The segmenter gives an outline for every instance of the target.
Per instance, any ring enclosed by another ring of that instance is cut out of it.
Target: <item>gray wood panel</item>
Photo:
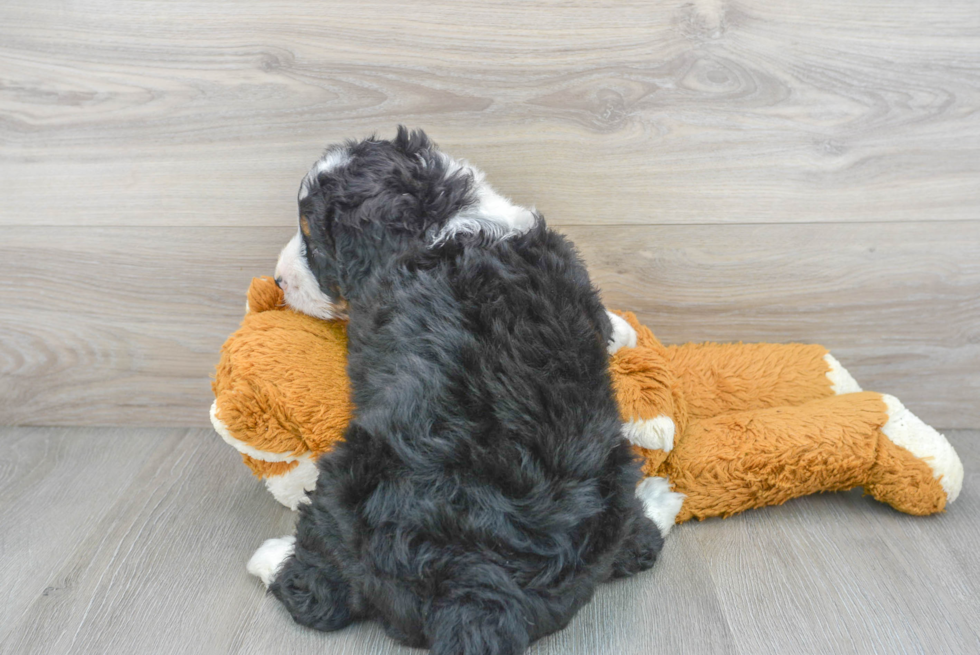
[[[579,246],[609,306],[633,310],[665,341],[796,341],[824,343],[867,388],[895,394],[925,420],[940,427],[980,426],[980,279],[980,222],[949,223],[704,226],[560,226]],[[209,381],[222,342],[240,322],[249,278],[271,272],[278,250],[293,231],[289,228],[101,228],[7,227],[0,245],[0,408],[0,424],[206,426],[211,399]]]
[[[485,2],[474,0],[415,3],[322,1],[224,2],[6,0],[0,7],[0,193],[1,225],[288,225],[299,179],[327,142],[377,131],[389,135],[399,121],[427,128],[449,150],[482,165],[501,190],[567,224],[907,221],[977,219],[980,200],[980,15],[973,0],[923,2],[720,0],[648,2]]]
[[[289,532],[294,517],[265,501],[266,492],[242,466],[240,457],[229,450],[211,430],[169,430],[161,431],[108,431],[115,440],[131,440],[149,452],[141,461],[119,460],[114,449],[103,450],[101,456],[129,470],[132,480],[121,493],[99,495],[101,515],[90,515],[85,535],[75,540],[69,556],[46,578],[35,579],[33,588],[58,587],[53,593],[32,593],[30,603],[0,648],[6,653],[135,653],[224,652],[263,601],[263,587],[251,584],[243,569],[245,551],[260,544],[267,531]],[[59,509],[67,513],[84,513],[75,495]],[[47,524],[39,524],[34,539],[56,538]],[[83,444],[85,435],[71,429],[62,434]],[[44,482],[55,487],[65,485],[65,481],[53,475]],[[86,469],[88,475],[98,475],[97,467]]]
[[[974,653],[978,646],[978,603],[963,596],[977,585],[942,540],[950,522],[959,522],[958,536],[971,535],[975,530],[954,518],[972,516],[972,494],[964,491],[962,506],[957,500],[945,515],[924,518],[900,515],[857,490],[843,494],[829,494],[794,500],[781,507],[752,512],[721,525],[705,523],[696,535],[736,643],[744,653]],[[963,440],[954,437],[956,447],[963,453]],[[968,467],[976,460],[964,459]]]
[[[776,0],[628,2],[437,2],[415,3],[325,1],[223,2],[4,0],[0,10],[0,424],[205,426],[217,348],[239,321],[248,278],[267,272],[294,225],[296,184],[326,142],[370,133],[391,134],[397,122],[426,128],[446,149],[483,167],[499,190],[540,210],[577,242],[610,306],[633,309],[665,340],[819,341],[830,347],[865,387],[894,393],[930,424],[980,428],[980,12],[973,0],[872,2]],[[0,428],[0,653],[406,653],[369,623],[327,636],[297,627],[244,571],[244,561],[264,538],[289,532],[294,516],[276,504],[211,430]],[[921,519],[899,515],[856,492],[807,498],[735,518],[677,527],[655,571],[603,588],[566,630],[533,646],[532,654],[980,652],[980,476],[980,432],[952,434],[967,469],[963,495],[946,515]]]
[[[25,613],[36,598],[54,599],[75,585],[78,571],[66,566],[77,546],[110,511],[113,503],[132,484],[151,453],[174,430],[106,431],[92,428],[71,430],[49,429],[0,429],[0,441],[3,445],[0,461],[0,596],[0,642]]]
[[[210,430],[178,430],[1,428],[0,442],[14,445],[0,452],[0,589],[8,600],[0,608],[0,652],[15,655],[59,653],[330,653],[396,655],[420,652],[394,645],[374,623],[361,624],[330,635],[299,628],[244,570],[244,562],[263,539],[290,532],[295,514],[276,504],[230,449]],[[974,552],[980,530],[980,433],[961,431],[949,435],[967,470],[962,495],[944,515],[920,518],[900,514],[856,492],[812,496],[728,519],[689,523],[675,528],[655,569],[629,580],[603,586],[567,629],[532,646],[531,655],[638,655],[650,653],[971,653],[980,648],[980,572]]]

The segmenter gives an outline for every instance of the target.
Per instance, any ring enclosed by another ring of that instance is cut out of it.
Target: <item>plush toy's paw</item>
[[[891,442],[905,449],[928,465],[934,477],[941,485],[946,495],[946,503],[953,502],[960,493],[964,473],[962,464],[955,451],[944,436],[906,409],[898,399],[889,395],[881,395],[887,407],[888,421],[881,429]]]
[[[614,354],[623,347],[631,348],[635,348],[637,344],[637,334],[635,329],[623,318],[611,312],[606,311],[612,324],[613,332],[608,344],[607,348],[610,355]]]
[[[295,545],[295,536],[289,535],[281,538],[274,538],[266,540],[254,553],[247,564],[247,572],[260,578],[267,588],[275,578],[285,561],[293,554]]]
[[[637,486],[636,494],[644,504],[644,513],[657,525],[662,537],[666,537],[672,527],[685,499],[685,495],[671,491],[670,483],[666,478],[658,477],[647,477]]]
[[[285,463],[297,462],[297,464],[283,474],[265,476],[265,484],[276,500],[292,510],[296,510],[301,503],[309,502],[306,494],[315,488],[318,475],[315,457],[307,455],[297,457],[287,453],[271,453],[257,449],[246,443],[235,438],[217,415],[217,400],[212,403],[210,414],[213,427],[223,440],[240,452],[260,462]]]
[[[303,457],[298,459],[298,464],[284,474],[265,477],[265,484],[276,500],[295,512],[300,504],[306,504],[310,502],[307,493],[313,490],[316,486],[318,475],[315,457]]]
[[[828,353],[824,357],[829,369],[826,375],[831,383],[831,387],[834,393],[839,395],[844,394],[861,392],[862,390],[856,381],[837,359]]]
[[[675,427],[674,421],[668,416],[661,415],[651,419],[630,421],[623,424],[623,436],[636,446],[651,450],[662,450],[669,453],[673,448],[674,443]]]

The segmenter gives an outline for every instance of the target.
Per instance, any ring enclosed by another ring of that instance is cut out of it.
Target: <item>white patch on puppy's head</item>
[[[394,140],[372,138],[330,147],[301,182],[299,193],[300,231],[281,252],[275,278],[285,292],[285,301],[293,309],[319,318],[332,319],[345,314],[347,300],[356,300],[372,274],[401,253],[419,246],[435,245],[460,234],[473,234],[491,242],[529,231],[540,219],[532,210],[516,205],[492,189],[481,170],[439,152],[423,133],[400,128]]]
[[[527,232],[537,223],[537,217],[534,210],[517,205],[495,191],[486,180],[484,173],[464,160],[456,160],[443,153],[439,153],[447,164],[447,177],[462,171],[472,177],[475,202],[460,211],[449,219],[432,240],[432,245],[437,245],[459,234],[473,234],[482,233],[495,240]]]
[[[337,148],[335,147],[325,152],[321,159],[317,161],[307,174],[301,184],[298,194],[298,201],[304,200],[309,194],[312,187],[317,183],[317,179],[321,174],[328,173],[347,164],[350,160],[350,156],[347,148]]]
[[[327,320],[341,318],[344,314],[342,308],[328,295],[323,292],[309,266],[306,256],[306,246],[301,232],[299,230],[281,251],[275,270],[275,282],[283,289],[286,305],[297,311],[315,317]]]

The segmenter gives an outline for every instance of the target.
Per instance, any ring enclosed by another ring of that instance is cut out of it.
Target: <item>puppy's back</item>
[[[529,641],[563,626],[590,596],[596,583],[608,576],[612,559],[629,526],[633,489],[640,473],[623,438],[607,369],[608,319],[584,268],[568,241],[545,228],[543,221],[528,233],[489,244],[458,239],[396,261],[377,276],[376,288],[351,309],[350,368],[358,413],[345,459],[359,462],[357,475],[348,477],[351,487],[336,489],[357,529],[368,535],[368,577],[384,578],[364,586],[381,615],[404,633],[420,632],[436,653],[521,652]],[[403,595],[389,590],[392,579],[412,593]],[[411,597],[423,599],[422,606],[412,607]],[[365,489],[366,478],[377,483]]]

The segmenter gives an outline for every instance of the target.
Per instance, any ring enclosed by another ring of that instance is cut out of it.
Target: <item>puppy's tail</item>
[[[436,599],[429,614],[426,627],[432,655],[520,655],[525,652],[529,642],[528,628],[524,610],[516,597],[489,587],[454,589],[450,596]]]

